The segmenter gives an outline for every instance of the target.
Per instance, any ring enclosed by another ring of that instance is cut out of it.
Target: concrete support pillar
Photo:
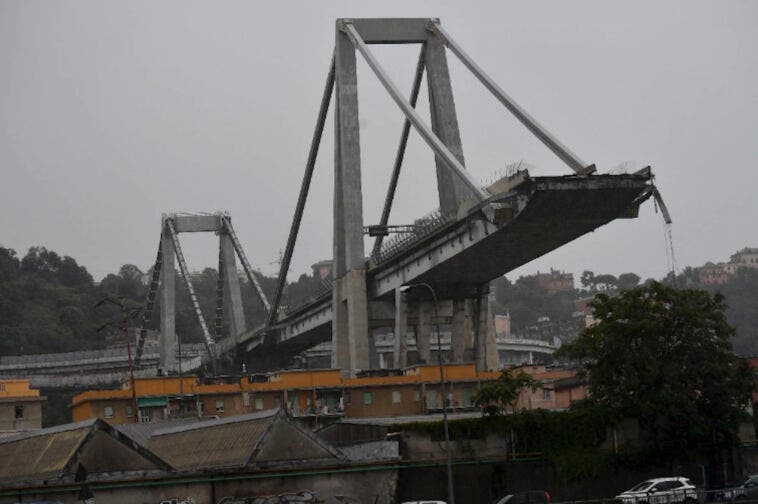
[[[489,300],[489,288],[487,287],[481,294],[479,298],[479,307],[478,326],[476,334],[476,366],[478,371],[496,370],[499,366],[499,359],[496,345],[494,321]]]
[[[171,238],[165,231],[161,237],[162,266],[161,271],[161,309],[159,351],[159,369],[166,373],[172,372],[176,366],[176,359],[177,337],[175,329],[175,248]]]
[[[243,309],[239,277],[236,264],[236,255],[230,235],[224,234],[220,234],[220,244],[221,252],[224,263],[224,298],[227,303],[228,309],[225,310],[229,324],[229,336],[233,338],[236,343],[238,335],[246,331],[246,326]]]
[[[426,364],[431,363],[430,354],[431,318],[425,302],[419,301],[418,305],[417,326],[416,334],[417,342],[417,349],[420,361]]]
[[[453,310],[451,330],[451,347],[452,363],[459,363],[464,362],[465,358],[466,340],[466,335],[467,305],[466,300],[453,300]]]
[[[430,33],[426,41],[425,62],[427,77],[432,129],[456,158],[464,165],[463,152],[444,45],[436,35]],[[460,203],[473,196],[470,190],[456,177],[452,173],[450,169],[440,157],[435,156],[440,204],[440,208],[443,214],[457,213]]]
[[[335,287],[333,291],[333,362],[348,376],[355,376],[359,370],[368,369],[370,349],[368,330],[368,309],[365,274],[365,259],[363,229],[361,177],[356,62],[355,48],[347,35],[337,28],[336,33],[335,56],[335,167],[334,216],[334,259],[333,270]]]
[[[343,279],[335,279],[333,286],[333,297],[332,344],[332,368],[337,369],[346,370],[350,370],[350,357],[347,324],[347,312],[343,295]]]
[[[358,371],[370,369],[370,350],[365,274],[363,270],[351,270],[343,277],[335,281],[333,293],[333,324],[332,328],[333,356],[332,360],[336,367],[342,370],[344,376],[355,377]],[[342,299],[337,298],[338,294]]]
[[[376,332],[370,328],[368,330],[369,360],[369,369],[382,369],[382,360],[379,354],[376,342]]]
[[[404,369],[407,365],[407,343],[406,339],[407,327],[407,303],[406,294],[399,289],[395,289],[395,323],[394,332],[393,367],[397,369]]]

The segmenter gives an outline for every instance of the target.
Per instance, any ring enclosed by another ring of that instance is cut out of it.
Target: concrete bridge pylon
[[[178,262],[180,275],[184,282],[203,333],[208,359],[214,367],[218,352],[216,348],[224,323],[228,325],[229,337],[236,341],[239,335],[245,333],[247,329],[243,308],[237,264],[238,257],[245,273],[266,310],[270,307],[268,300],[250,265],[233,228],[228,212],[209,213],[172,213],[162,215],[160,241],[146,300],[135,360],[135,365],[139,364],[143,352],[145,337],[153,315],[156,301],[160,296],[160,325],[158,373],[165,374],[180,371],[176,358],[179,342],[175,328],[176,302],[175,267]],[[179,233],[210,232],[219,236],[219,248],[218,281],[215,318],[212,331],[208,326],[197,298],[190,273],[179,240]]]
[[[401,19],[340,19],[336,20],[335,45],[303,179],[267,323],[261,334],[278,334],[272,339],[282,341],[312,330],[314,343],[325,336],[319,328],[331,324],[332,365],[350,377],[374,367],[372,355],[372,305],[383,303],[393,306],[396,345],[395,368],[406,362],[403,339],[409,316],[415,316],[420,359],[431,360],[427,335],[441,316],[428,316],[424,296],[389,292],[386,285],[394,283],[397,290],[417,278],[439,291],[441,300],[452,301],[453,340],[448,358],[454,361],[474,360],[480,370],[496,368],[497,355],[487,299],[488,283],[496,277],[477,274],[468,279],[450,279],[433,275],[444,260],[418,250],[438,248],[448,265],[475,254],[464,251],[467,242],[490,241],[487,237],[521,213],[539,185],[525,172],[502,182],[495,192],[480,187],[467,171],[446,55],[452,52],[498,101],[581,179],[591,177],[596,167],[581,160],[503,91],[462,49],[435,18],[405,18]],[[334,96],[334,176],[333,285],[330,304],[321,298],[299,314],[280,316],[278,309],[297,236],[332,96]],[[364,224],[361,172],[358,83],[355,63],[359,52],[405,118],[379,225]],[[440,211],[430,217],[430,224],[389,226],[389,219],[411,126],[434,152]],[[421,47],[410,98],[400,91],[370,50],[371,44],[415,44]],[[617,217],[644,189],[642,176],[610,209],[585,209],[570,218],[597,226]],[[523,257],[536,257],[554,247],[550,238],[514,253],[511,260],[483,266],[482,272],[502,269],[506,263],[523,263]],[[400,252],[398,247],[387,252],[396,256],[391,267],[382,240],[394,230],[415,235],[417,243]],[[424,73],[427,81],[431,124],[427,124],[415,109]],[[454,233],[462,258],[454,260],[447,250],[442,238],[446,232]],[[369,258],[365,257],[364,234],[377,237]],[[605,180],[595,184],[579,180],[580,190],[599,189]],[[550,182],[550,192],[569,188],[560,181]],[[555,241],[565,243],[574,229]],[[514,192],[519,184],[522,195]],[[621,185],[612,189],[622,193]],[[560,203],[571,204],[565,197]]]

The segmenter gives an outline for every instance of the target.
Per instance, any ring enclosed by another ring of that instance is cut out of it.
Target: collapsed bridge
[[[670,222],[649,167],[627,174],[598,174],[595,165],[583,161],[543,127],[476,64],[434,18],[336,20],[335,46],[275,291],[271,297],[263,293],[227,214],[167,214],[162,219],[160,244],[146,302],[136,360],[140,364],[145,336],[158,305],[161,309],[157,369],[152,372],[175,373],[213,365],[220,355],[239,352],[250,371],[282,368],[294,356],[320,343],[331,341],[331,365],[350,377],[380,367],[376,353],[376,331],[393,334],[392,368],[403,368],[412,363],[432,363],[438,358],[454,362],[475,362],[478,370],[497,368],[497,351],[488,300],[489,282],[614,220],[636,217],[641,203],[653,196]],[[513,116],[572,170],[565,176],[541,176],[518,168],[488,187],[479,187],[466,168],[447,61],[450,51]],[[330,289],[300,307],[283,307],[281,303],[327,117],[332,101],[335,119],[333,262]],[[359,52],[405,118],[379,223],[366,224],[363,214],[359,113],[356,65]],[[411,127],[434,152],[439,209],[411,224],[390,224],[390,217]],[[211,232],[219,236],[219,280],[215,323],[211,330],[198,304],[178,237],[183,232]],[[177,261],[203,332],[205,351],[182,369],[183,353],[174,327],[175,283],[173,272]],[[409,98],[402,94],[370,50],[371,44],[412,44],[419,47],[419,57]],[[264,325],[248,329],[241,303],[237,258],[267,314]],[[415,109],[425,78],[431,119],[428,125]],[[443,332],[450,335],[443,355],[434,352]],[[364,247],[365,234],[376,238],[369,254]],[[228,336],[218,329],[227,321]],[[409,345],[416,349],[410,363]]]

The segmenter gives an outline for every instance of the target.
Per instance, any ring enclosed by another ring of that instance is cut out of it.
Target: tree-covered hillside
[[[581,298],[592,297],[600,293],[615,295],[620,292],[636,287],[640,282],[640,277],[633,273],[623,273],[617,277],[610,274],[597,274],[591,271],[584,271],[579,279],[579,285],[575,290],[550,293],[541,286],[535,276],[521,276],[514,283],[504,277],[493,282],[492,287],[495,293],[494,313],[510,313],[512,331],[517,334],[524,334],[524,328],[535,325],[540,318],[547,317],[553,322],[569,321],[575,309],[575,301]],[[723,296],[727,306],[726,313],[728,322],[737,330],[732,342],[735,350],[740,355],[758,355],[758,269],[750,268],[739,268],[726,284],[710,285],[701,283],[698,274],[699,268],[686,267],[675,279],[668,277],[663,282],[681,288],[703,289],[713,294],[720,292]],[[644,283],[649,284],[653,279],[647,279]]]
[[[43,247],[33,247],[21,258],[12,249],[0,247],[0,355],[12,355],[57,352],[104,348],[108,332],[98,333],[96,329],[106,322],[118,320],[118,314],[112,305],[94,309],[94,305],[107,294],[122,297],[142,305],[147,292],[146,274],[136,266],[128,264],[96,283],[86,269],[70,257],[60,255]],[[579,278],[579,287],[573,290],[549,293],[533,276],[523,276],[512,282],[504,277],[493,282],[495,314],[510,313],[512,331],[518,334],[546,317],[553,322],[571,321],[576,308],[575,300],[601,293],[614,294],[638,285],[640,277],[631,272],[617,276],[586,271]],[[700,284],[697,268],[686,268],[676,278],[676,287],[704,288],[712,293],[721,292],[727,305],[727,319],[738,330],[733,342],[735,350],[741,355],[758,355],[758,269],[742,268],[726,284],[714,286]],[[176,272],[177,294],[176,329],[184,342],[201,342],[202,335],[184,282]],[[206,320],[212,329],[214,321],[218,272],[212,268],[193,274],[193,284]],[[282,306],[295,306],[324,291],[324,285],[319,278],[304,274],[287,286]],[[264,310],[252,287],[245,282],[241,288],[248,327],[254,327],[264,321]],[[269,297],[273,295],[276,282],[275,278],[259,275],[258,279]],[[160,311],[157,305],[150,328],[158,329]]]
[[[117,273],[110,274],[97,284],[86,269],[70,257],[60,255],[43,247],[32,247],[23,257],[19,257],[13,249],[0,247],[0,355],[14,355],[61,352],[104,348],[110,330],[96,331],[106,322],[119,320],[116,306],[104,305],[95,309],[95,303],[109,295],[122,297],[139,305],[143,304],[147,293],[146,274],[134,265],[123,265]],[[202,342],[202,334],[184,282],[176,271],[176,330],[184,342]],[[208,268],[193,276],[192,281],[207,323],[212,328],[215,316],[218,272],[212,268]],[[287,285],[282,305],[296,305],[319,293],[324,288],[320,280],[303,274],[298,281]],[[245,281],[241,289],[248,327],[253,327],[264,322],[265,312],[252,287]],[[269,297],[273,295],[276,282],[274,278],[259,275],[258,279]],[[160,309],[158,304],[153,315],[151,328],[158,329],[160,320]],[[119,334],[109,334],[118,340]]]

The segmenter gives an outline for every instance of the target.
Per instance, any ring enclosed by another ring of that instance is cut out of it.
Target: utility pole
[[[132,423],[139,423],[138,412],[138,403],[136,393],[132,355],[131,348],[131,344],[128,332],[128,323],[130,319],[135,317],[143,312],[141,307],[128,307],[126,301],[123,297],[116,298],[111,296],[107,296],[97,303],[94,308],[96,308],[106,303],[110,303],[120,308],[121,312],[121,318],[123,334],[126,342],[128,361],[129,376],[132,399]],[[109,322],[98,328],[98,332],[112,324]]]
[[[437,338],[438,362],[440,378],[440,384],[442,399],[442,405],[444,436],[445,445],[448,494],[448,504],[454,504],[454,488],[452,468],[452,458],[450,446],[449,426],[448,421],[444,372],[442,357],[442,347],[439,320],[438,298],[435,291],[428,283],[417,283],[403,286],[399,291],[404,292],[416,287],[421,287],[427,289],[431,295],[433,300],[435,313],[435,322],[437,333]],[[451,348],[452,346],[452,333],[451,335]]]

